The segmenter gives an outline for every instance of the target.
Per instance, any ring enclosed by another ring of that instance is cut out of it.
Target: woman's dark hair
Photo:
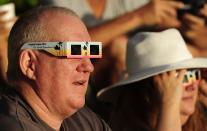
[[[134,83],[124,86],[118,98],[115,103],[109,123],[113,131],[155,131],[156,129],[157,121],[161,105],[161,99],[160,94],[158,89],[153,87],[153,82],[152,78],[148,78],[139,82]],[[183,131],[206,131],[204,122],[206,122],[202,113],[203,112],[201,107],[199,103],[197,102],[195,113],[194,113],[183,127]]]
[[[153,83],[151,78],[149,78],[141,81],[124,86],[123,89],[119,95],[119,96],[116,103],[115,103],[111,117],[110,122],[109,122],[111,126],[113,131],[133,131],[137,130],[146,131],[152,131],[153,123],[151,123],[152,119],[157,119],[153,117],[155,112],[158,112],[158,107],[160,107],[159,92],[156,88],[151,88],[153,87]]]

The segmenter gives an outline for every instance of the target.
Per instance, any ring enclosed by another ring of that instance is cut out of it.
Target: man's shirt
[[[24,99],[17,92],[13,91],[3,95],[0,101],[0,131],[54,131],[54,129],[53,129],[43,121],[40,118],[32,109]],[[70,117],[64,120],[61,126],[60,131],[111,131],[111,130],[107,124],[87,107],[84,107]]]

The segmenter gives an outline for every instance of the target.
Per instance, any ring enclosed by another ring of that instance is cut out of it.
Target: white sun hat
[[[130,84],[150,77],[164,72],[176,69],[203,68],[207,68],[207,58],[193,58],[192,55],[187,48],[186,44],[181,35],[177,29],[170,29],[160,32],[141,32],[137,34],[129,40],[127,45],[126,64],[126,70],[128,74],[128,78],[121,80],[115,84],[105,88],[101,90],[97,93],[97,98],[102,101],[112,102],[115,97],[120,90],[123,89],[124,85]]]

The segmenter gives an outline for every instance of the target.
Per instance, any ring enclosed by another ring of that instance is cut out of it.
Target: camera
[[[182,0],[182,1],[185,5],[183,9],[179,9],[178,12],[178,18],[180,15],[180,18],[183,14],[188,13],[198,16],[200,16],[199,11],[202,7],[203,8],[205,3],[207,3],[207,0]]]

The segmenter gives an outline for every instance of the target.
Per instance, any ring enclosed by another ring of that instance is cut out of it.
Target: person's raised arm
[[[16,17],[10,18],[12,19],[5,20],[3,19],[4,15],[6,15],[7,12],[0,11],[0,68],[1,66],[0,71],[0,82],[4,81],[4,82],[8,79],[6,78],[7,64],[7,47],[8,39],[7,41],[9,34],[10,30],[17,18]]]
[[[90,34],[92,38],[92,40],[102,41],[104,45],[102,46],[104,46],[108,43],[115,38],[119,36],[124,35],[129,32],[134,30],[135,29],[146,26],[161,26],[170,27],[168,26],[174,27],[178,26],[180,24],[178,20],[177,19],[177,15],[176,10],[182,8],[183,8],[184,5],[180,2],[176,1],[160,0],[152,0],[147,4],[142,7],[135,10],[131,12],[125,14],[119,17],[105,23],[101,25],[94,27],[88,28]],[[167,20],[170,19],[169,21]],[[165,23],[166,25],[163,24]]]

